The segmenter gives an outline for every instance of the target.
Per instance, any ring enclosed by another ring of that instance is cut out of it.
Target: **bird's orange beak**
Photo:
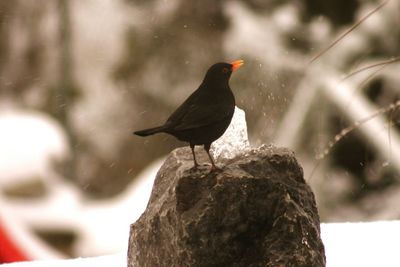
[[[232,62],[231,63],[232,67],[232,71],[234,71],[240,67],[244,64],[244,61],[242,60],[237,60]]]

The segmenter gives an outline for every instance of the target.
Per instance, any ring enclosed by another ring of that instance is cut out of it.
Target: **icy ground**
[[[359,223],[330,223],[321,225],[322,237],[326,254],[328,267],[378,267],[396,267],[400,266],[400,255],[399,251],[400,233],[400,221],[377,221],[379,222]]]

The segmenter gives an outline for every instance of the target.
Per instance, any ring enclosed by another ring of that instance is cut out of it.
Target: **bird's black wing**
[[[234,99],[232,94],[232,102],[225,103],[217,100],[210,92],[211,90],[207,91],[200,88],[191,95],[185,101],[168,119],[166,125],[169,125],[169,129],[178,130],[186,130],[206,126],[220,121],[230,117],[233,115],[232,105],[234,105]]]
[[[221,105],[210,105],[205,109],[196,105],[191,105],[178,124],[172,129],[177,130],[187,130],[201,127],[209,125],[226,119],[232,116],[232,113],[226,108]]]

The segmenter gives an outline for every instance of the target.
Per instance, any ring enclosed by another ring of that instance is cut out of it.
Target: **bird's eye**
[[[229,69],[228,71],[228,68],[224,67],[222,70],[223,73],[228,73]]]

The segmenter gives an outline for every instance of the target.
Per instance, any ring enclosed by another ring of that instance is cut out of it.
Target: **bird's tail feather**
[[[160,127],[156,127],[142,130],[133,132],[133,134],[140,136],[145,136],[152,135],[158,133],[163,132],[163,131],[165,128],[165,126],[158,126]]]

